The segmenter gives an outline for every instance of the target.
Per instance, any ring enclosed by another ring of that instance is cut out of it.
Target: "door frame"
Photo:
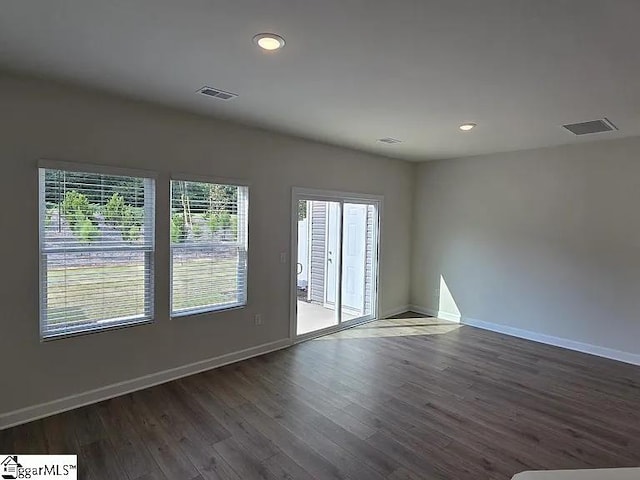
[[[380,195],[358,193],[298,187],[293,187],[291,199],[291,229],[290,252],[290,340],[295,343],[335,332],[377,319],[380,311],[380,304],[379,285],[382,238],[384,196]],[[340,319],[342,306],[341,298],[342,288],[342,238],[344,203],[376,204],[377,214],[374,218],[374,237],[375,243],[373,253],[375,264],[372,270],[372,313],[346,322],[340,322],[334,326],[297,336],[297,273],[298,233],[297,229],[299,200],[314,200],[340,203],[340,249],[338,275],[338,283],[336,303],[336,311]]]

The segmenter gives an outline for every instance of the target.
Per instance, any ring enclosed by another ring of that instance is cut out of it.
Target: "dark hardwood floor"
[[[0,432],[0,451],[22,453],[78,453],[80,478],[93,480],[206,479],[393,479],[507,479],[522,470],[640,466],[640,368],[604,359],[414,315],[404,319],[383,320],[287,349]]]

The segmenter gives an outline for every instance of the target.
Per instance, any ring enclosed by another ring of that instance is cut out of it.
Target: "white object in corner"
[[[601,469],[579,470],[534,471],[523,472],[515,475],[511,480],[636,480],[640,479],[640,468],[620,468],[616,469]]]
[[[198,373],[285,348],[292,344],[291,340],[287,338],[197,362],[118,383],[44,403],[5,413],[0,414],[0,430],[87,405],[95,403],[122,395]]]

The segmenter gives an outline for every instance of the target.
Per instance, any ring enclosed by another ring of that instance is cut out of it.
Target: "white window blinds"
[[[147,321],[153,318],[153,272],[155,183],[153,179],[132,176],[112,175],[40,168],[40,258],[41,336],[46,338]]]
[[[246,305],[247,275],[248,188],[243,186],[174,180],[171,184],[171,308],[172,316],[178,316]]]

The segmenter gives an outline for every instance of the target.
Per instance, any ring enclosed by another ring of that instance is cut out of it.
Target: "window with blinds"
[[[246,305],[247,289],[247,236],[248,214],[248,188],[244,186],[177,180],[172,180],[171,185],[171,221],[170,226],[171,248],[171,316],[186,315]]]
[[[40,168],[40,259],[41,337],[48,338],[149,321],[153,318],[153,270],[155,181],[150,178]]]

